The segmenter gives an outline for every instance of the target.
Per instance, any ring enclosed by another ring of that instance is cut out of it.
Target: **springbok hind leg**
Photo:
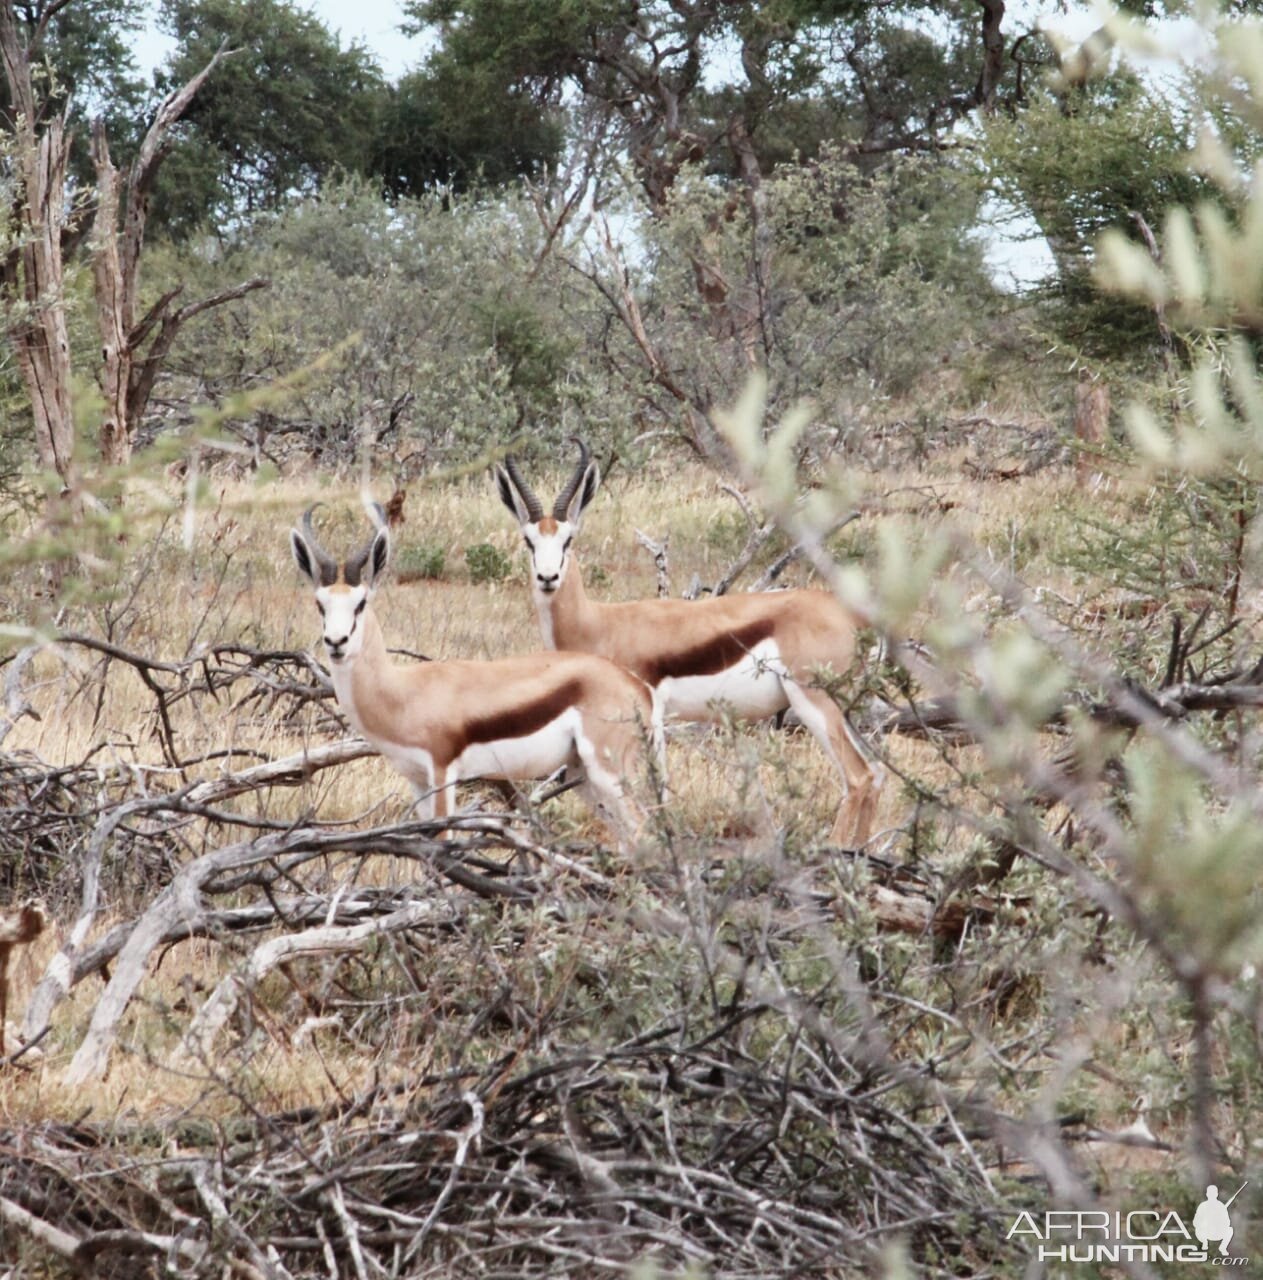
[[[849,847],[862,847],[870,836],[885,772],[881,764],[870,759],[859,736],[835,702],[825,691],[785,678],[783,683],[791,707],[820,744],[837,771],[843,786],[843,796],[829,838],[831,843]]]
[[[614,771],[614,761],[624,764],[634,760],[635,743],[630,744],[630,751],[602,750],[581,734],[576,736],[575,748],[584,769],[585,779],[582,789],[585,797],[614,834],[620,852],[628,853],[633,850],[641,828],[642,820],[638,807],[627,794],[618,775]]]

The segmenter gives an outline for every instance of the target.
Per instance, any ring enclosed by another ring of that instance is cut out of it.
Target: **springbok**
[[[745,719],[762,719],[790,707],[818,741],[841,777],[844,793],[830,835],[831,843],[862,845],[869,837],[885,770],[868,756],[860,737],[820,681],[825,669],[843,676],[853,663],[860,620],[831,595],[810,589],[728,595],[701,601],[649,599],[603,604],[588,597],[571,546],[599,486],[600,471],[585,445],[579,440],[580,461],[548,515],[511,457],[495,472],[500,498],[519,523],[531,558],[533,596],[546,647],[585,651],[611,660],[651,684],[664,714],[687,720],[714,720],[726,709]]]
[[[565,766],[582,766],[586,796],[625,846],[641,825],[639,809],[624,792],[623,780],[633,775],[644,732],[662,733],[650,691],[642,681],[605,659],[590,654],[544,652],[490,661],[460,660],[401,665],[390,658],[370,600],[388,565],[391,538],[380,507],[373,503],[369,512],[376,529],[367,544],[340,565],[316,541],[310,507],[291,534],[292,555],[301,573],[311,582],[323,623],[323,640],[338,703],[355,729],[412,784],[422,818],[448,816],[456,783],[472,779],[522,780],[545,777]]]

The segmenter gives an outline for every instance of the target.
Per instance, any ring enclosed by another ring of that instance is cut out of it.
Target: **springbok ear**
[[[382,527],[376,535],[373,541],[365,568],[365,577],[369,587],[375,587],[379,578],[384,574],[389,560],[390,546],[389,534],[386,527]]]
[[[321,578],[316,559],[304,537],[296,528],[290,531],[290,543],[294,560],[299,570],[317,589],[322,585]]]
[[[520,525],[524,525],[530,522],[530,516],[526,506],[506,470],[498,464],[495,468],[495,478],[500,499],[505,506],[513,515]]]
[[[581,482],[567,507],[565,519],[577,529],[581,524],[584,511],[595,497],[600,485],[600,472],[599,465],[595,460],[588,465]]]

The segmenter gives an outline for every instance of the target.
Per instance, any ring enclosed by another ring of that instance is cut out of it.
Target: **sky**
[[[416,38],[405,37],[398,29],[403,16],[400,0],[309,0],[301,6],[314,14],[328,27],[339,34],[343,45],[359,40],[374,53],[388,78],[393,79],[421,60],[420,43]],[[152,22],[137,42],[135,53],[140,66],[147,68],[160,64],[173,45]],[[158,3],[154,0],[149,7],[156,13]]]

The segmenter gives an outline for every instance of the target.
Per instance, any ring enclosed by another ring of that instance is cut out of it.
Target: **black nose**
[[[541,574],[537,574],[537,578],[541,586],[547,588],[551,588],[556,585],[559,579],[559,574],[545,575]]]
[[[345,636],[339,639],[335,639],[325,636],[325,643],[330,652],[336,656],[337,651],[343,648],[347,642],[350,636]]]

